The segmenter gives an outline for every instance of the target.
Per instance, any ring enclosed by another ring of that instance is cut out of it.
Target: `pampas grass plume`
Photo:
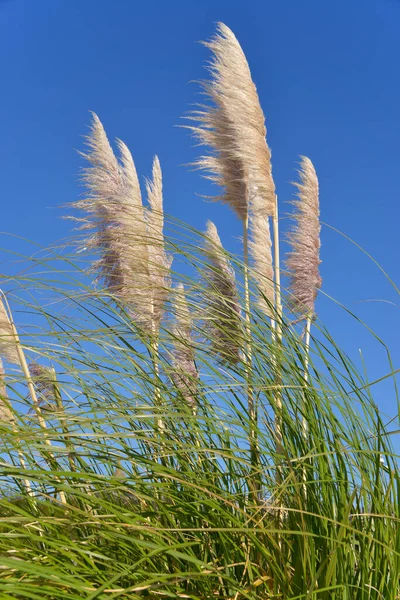
[[[271,154],[266,141],[266,132],[264,115],[245,55],[233,32],[224,23],[219,23],[215,37],[204,44],[214,53],[210,65],[211,81],[203,81],[203,88],[213,105],[203,106],[188,118],[197,122],[197,126],[190,128],[200,143],[212,147],[212,156],[203,156],[198,160],[197,165],[208,172],[213,180],[225,189],[223,200],[233,209],[242,221],[246,220],[251,202],[256,197],[262,197],[269,215],[274,213],[275,188],[271,171]]]
[[[139,181],[132,155],[124,142],[117,140],[120,160],[116,158],[98,116],[94,115],[87,141],[89,152],[84,155],[90,166],[84,170],[83,180],[88,191],[88,197],[72,204],[85,213],[82,228],[92,230],[85,242],[85,246],[100,254],[100,259],[94,263],[93,268],[104,281],[108,291],[124,304],[135,322],[145,330],[153,333],[158,330],[168,289],[168,273],[171,262],[164,252],[161,170],[158,159],[153,162],[153,180],[147,184],[150,206],[150,210],[146,210],[143,206]]]
[[[309,158],[302,156],[299,170],[300,182],[294,184],[298,190],[297,199],[293,201],[295,212],[293,216],[295,223],[293,228],[287,237],[292,247],[286,262],[290,275],[289,289],[292,295],[291,307],[293,311],[301,316],[308,317],[313,316],[316,297],[322,281],[319,271],[320,259],[319,255],[320,249],[320,233],[319,186],[317,175],[314,166]]]
[[[164,226],[163,199],[162,174],[160,163],[156,155],[153,161],[152,174],[152,178],[146,181],[146,189],[149,208],[146,212],[149,264],[149,274],[151,282],[153,315],[153,321],[158,329],[162,317],[165,304],[169,291],[171,283],[170,278],[170,270],[172,262],[172,257],[166,254],[163,230]]]
[[[206,270],[205,277],[205,315],[206,327],[210,334],[211,344],[216,355],[225,362],[233,364],[237,363],[241,357],[243,345],[243,334],[239,298],[237,290],[234,271],[226,255],[214,223],[208,220],[205,236],[205,253],[210,263]]]

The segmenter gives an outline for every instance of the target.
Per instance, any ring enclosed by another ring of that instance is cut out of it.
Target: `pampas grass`
[[[265,119],[245,55],[232,31],[221,22],[217,28],[217,33],[213,39],[205,44],[213,53],[209,68],[212,80],[203,82],[203,88],[212,104],[194,112],[189,118],[198,123],[190,128],[201,144],[210,148],[211,154],[200,157],[194,164],[206,172],[206,176],[223,188],[223,195],[218,197],[235,211],[243,225],[245,264],[248,265],[248,232],[250,224],[252,241],[250,247],[254,263],[254,272],[264,300],[260,305],[269,314],[274,300],[272,282],[273,276],[270,233],[268,218],[275,213],[275,186],[272,176],[271,153],[266,141]],[[249,312],[248,276],[245,272],[246,299],[246,313]]]
[[[125,305],[136,324],[151,333],[158,330],[168,292],[169,271],[171,260],[164,251],[163,230],[162,183],[160,164],[158,158],[154,159],[152,180],[147,181],[146,187],[150,206],[149,210],[143,207],[140,185],[132,156],[127,146],[119,139],[117,143],[120,156],[120,162],[115,156],[98,116],[94,114],[90,132],[87,137],[88,153],[84,154],[90,165],[84,172],[83,180],[88,191],[88,197],[73,203],[74,207],[84,212],[86,216],[78,220],[82,221],[81,229],[90,229],[92,234],[83,241],[84,247],[100,254],[100,258],[94,263],[93,268],[104,281],[109,292]]]
[[[246,58],[234,34],[226,25],[219,23],[217,27],[217,33],[211,41],[204,43],[213,52],[210,64],[211,81],[203,82],[202,87],[212,103],[191,115],[191,119],[198,121],[198,126],[192,129],[200,142],[211,147],[213,154],[199,159],[198,166],[207,170],[219,185],[224,187],[224,200],[238,215],[243,222],[246,220],[251,202],[257,197],[262,197],[268,206],[269,214],[273,214],[274,204],[274,186],[271,174],[270,159],[270,152],[266,142],[266,131],[264,117]],[[233,182],[242,183],[232,187]]]
[[[320,246],[319,196],[319,190],[318,179],[313,165],[310,159],[302,156],[299,170],[300,182],[294,184],[298,190],[298,198],[292,202],[296,210],[293,216],[295,224],[288,237],[291,246],[291,250],[286,261],[287,268],[290,274],[289,287],[291,294],[291,308],[299,317],[313,317],[316,297],[322,281],[319,271],[320,260],[319,256]]]
[[[155,156],[152,169],[152,179],[146,180],[146,186],[149,208],[146,212],[147,231],[149,262],[149,272],[151,283],[152,300],[151,301],[153,313],[152,320],[154,329],[158,330],[163,314],[165,304],[170,288],[170,270],[172,262],[172,256],[166,255],[163,230],[164,224],[162,178],[161,168],[159,160],[157,156]]]
[[[321,242],[320,237],[319,184],[314,166],[309,158],[302,156],[299,170],[300,182],[294,184],[298,191],[298,197],[293,202],[295,209],[294,218],[295,224],[288,237],[291,247],[286,263],[290,274],[289,287],[291,293],[290,304],[293,312],[301,318],[306,318],[305,336],[304,381],[307,386],[308,378],[311,326],[315,313],[315,302],[322,280],[319,271],[320,259],[319,255]],[[307,435],[307,421],[305,415],[302,419],[304,435]],[[304,406],[303,413],[307,412]]]
[[[18,380],[0,371],[0,411],[2,443],[0,513],[1,596],[52,599],[149,597],[251,599],[367,599],[399,598],[400,563],[398,524],[400,519],[398,463],[389,438],[397,429],[380,414],[373,396],[374,388],[324,330],[316,327],[312,344],[319,358],[310,369],[310,332],[315,313],[315,298],[320,285],[318,181],[310,160],[302,158],[289,257],[291,309],[300,320],[306,319],[305,347],[281,302],[278,211],[262,112],[245,56],[232,32],[222,24],[208,46],[213,54],[210,82],[203,84],[212,106],[199,108],[193,132],[211,151],[197,162],[222,189],[221,199],[231,206],[243,224],[244,260],[230,258],[212,221],[204,234],[174,222],[174,239],[165,241],[161,166],[156,156],[146,188],[148,203],[143,205],[139,181],[130,151],[120,140],[116,156],[96,115],[87,141],[89,167],[83,172],[88,195],[74,205],[84,212],[81,219],[97,280],[104,282],[104,293],[92,290],[85,270],[77,269],[72,291],[49,257],[51,277],[46,277],[46,260],[40,260],[40,272],[13,278],[13,303],[21,283],[21,301],[34,324],[45,321],[49,329],[31,336],[29,351],[39,362],[28,364],[7,301],[0,309],[0,351],[6,360],[21,367],[25,378]],[[165,249],[173,247],[185,275],[186,289],[179,283],[172,286],[171,259]],[[16,408],[26,403],[25,384],[39,418],[37,422]],[[274,266],[272,260],[269,218],[273,217]],[[47,413],[47,429],[41,409],[55,405],[56,411]],[[68,257],[65,263],[69,277],[74,260]],[[36,276],[40,302],[34,307]],[[62,500],[67,506],[54,502],[54,489]],[[390,361],[390,378],[396,372]]]
[[[83,240],[84,247],[100,255],[93,266],[93,271],[99,274],[110,293],[123,302],[139,326],[151,332],[153,327],[153,319],[146,224],[140,188],[135,166],[129,150],[122,141],[118,141],[121,163],[115,156],[99,118],[94,113],[90,132],[87,139],[88,152],[84,156],[91,165],[84,170],[83,178],[88,194],[84,199],[74,202],[73,206],[86,214],[78,220],[82,222],[81,229],[91,231],[90,235]]]
[[[161,396],[158,383],[159,377],[159,328],[170,286],[170,270],[172,258],[165,253],[163,229],[164,221],[161,165],[157,156],[153,160],[152,179],[146,181],[146,186],[149,209],[145,212],[146,219],[148,243],[147,247],[148,259],[148,271],[150,288],[151,326],[152,338],[151,342],[153,366],[155,380],[156,404],[160,406]],[[164,430],[164,424],[162,418],[157,419],[159,430]]]
[[[234,365],[239,361],[242,355],[244,340],[241,317],[241,312],[234,272],[224,250],[215,224],[208,220],[205,236],[205,253],[210,263],[205,274],[205,284],[206,290],[204,296],[205,304],[204,319],[206,328],[212,341],[212,351],[222,362]]]
[[[265,119],[245,55],[233,32],[224,24],[218,23],[216,36],[204,44],[213,52],[209,68],[211,79],[202,83],[203,89],[211,104],[203,106],[189,117],[197,123],[190,128],[197,140],[211,149],[210,154],[200,157],[194,165],[206,171],[206,176],[224,188],[221,199],[233,209],[242,222],[244,254],[244,297],[246,340],[244,359],[246,363],[249,413],[253,421],[257,419],[251,383],[251,346],[249,342],[251,323],[249,279],[249,249],[252,255],[255,277],[261,293],[260,305],[266,314],[271,314],[274,300],[271,242],[268,218],[275,213],[275,189],[271,166],[271,153],[266,141]],[[249,246],[249,226],[251,242]]]
[[[98,116],[94,114],[90,132],[87,137],[88,153],[84,155],[90,165],[84,172],[83,180],[89,195],[84,199],[73,203],[74,207],[84,212],[86,216],[77,220],[82,222],[81,229],[91,229],[92,234],[84,240],[84,247],[101,255],[92,267],[103,279],[108,290],[127,307],[135,322],[145,330],[154,334],[159,328],[169,287],[169,272],[172,260],[165,252],[163,233],[163,207],[161,166],[158,157],[154,157],[152,179],[146,181],[149,209],[143,206],[140,186],[133,158],[126,144],[120,140],[117,141],[120,157],[120,163],[115,156]]]
[[[257,285],[259,293],[258,306],[266,315],[270,316],[274,315],[275,296],[274,287],[274,272],[272,260],[271,243],[270,226],[268,216],[263,209],[252,212],[250,224],[251,237],[249,247],[253,260],[253,266],[252,273]]]
[[[93,233],[85,242],[86,247],[100,254],[100,259],[95,262],[94,268],[98,270],[108,290],[127,309],[136,325],[151,335],[151,349],[155,382],[159,380],[159,362],[158,339],[160,325],[170,284],[169,275],[172,259],[165,253],[163,233],[163,204],[161,167],[157,156],[153,161],[152,179],[146,181],[149,208],[143,207],[140,185],[132,155],[124,142],[117,140],[120,162],[115,156],[99,118],[93,114],[93,121],[87,142],[90,151],[84,155],[90,165],[84,172],[84,182],[89,193],[88,197],[72,204],[87,214],[81,227],[92,229]],[[160,399],[159,388],[156,384],[155,389],[156,398]],[[161,419],[157,419],[161,430],[164,426]]]

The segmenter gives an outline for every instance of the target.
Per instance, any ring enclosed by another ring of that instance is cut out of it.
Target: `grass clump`
[[[400,552],[398,460],[391,443],[392,429],[377,409],[372,385],[341,350],[317,318],[314,304],[321,281],[319,271],[320,228],[318,179],[310,159],[302,158],[292,249],[288,260],[290,291],[282,294],[277,201],[261,108],[244,54],[232,32],[222,24],[209,46],[214,55],[206,90],[213,104],[191,116],[200,122],[191,129],[211,150],[199,162],[223,188],[223,200],[233,208],[242,222],[244,235],[243,259],[228,255],[212,222],[204,235],[164,216],[160,162],[154,159],[152,179],[147,182],[148,206],[144,206],[134,164],[128,148],[119,140],[117,159],[98,117],[94,117],[88,140],[87,197],[75,204],[90,235],[83,238],[99,280],[96,288],[78,255],[56,252],[36,255],[27,273],[14,281],[0,316],[0,349],[7,365],[1,372],[1,399],[0,598],[81,599],[131,598],[319,599],[394,599],[399,597]],[[22,329],[11,316],[25,314],[33,327]],[[173,270],[171,255],[187,276]],[[272,245],[269,218],[274,232]]]

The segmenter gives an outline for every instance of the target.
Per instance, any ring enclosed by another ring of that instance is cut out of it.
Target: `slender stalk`
[[[306,388],[309,376],[309,361],[310,341],[310,337],[312,320],[312,316],[310,313],[307,317],[305,331],[305,343],[304,366],[304,371],[303,375],[305,383]],[[302,432],[305,443],[307,442],[308,434],[308,424],[306,414],[306,397],[306,389],[304,389],[303,397],[302,418]],[[304,498],[307,498],[307,488],[306,484],[307,478],[307,471],[305,466],[303,473],[303,477],[304,485],[303,483]],[[305,448],[305,452],[307,452],[307,448]]]
[[[278,198],[275,194],[275,209],[273,217],[274,259],[275,291],[275,313],[272,325],[274,333],[273,338],[275,342],[275,354],[274,358],[275,376],[276,395],[275,399],[276,403],[275,418],[276,450],[277,454],[281,455],[283,450],[282,443],[282,394],[280,386],[281,384],[281,375],[279,365],[279,357],[282,340],[282,312],[281,289],[280,262],[279,228]],[[277,468],[276,477],[277,483],[280,483],[282,479],[281,470]]]
[[[157,338],[153,336],[151,344],[152,363],[153,367],[154,382],[154,386],[155,404],[157,408],[161,408],[161,393],[158,380],[159,380],[159,343]],[[161,414],[157,418],[157,427],[160,432],[165,431],[165,427]]]
[[[0,412],[1,420],[10,424],[14,434],[18,435],[18,429],[12,405],[9,401],[7,394],[6,385],[4,379],[4,371],[1,359],[0,360]],[[20,440],[18,436],[17,454],[19,458],[20,464],[23,469],[26,469],[26,463],[24,455],[20,447]],[[32,497],[33,493],[31,483],[27,478],[22,480],[28,496]]]
[[[12,317],[12,314],[6,297],[3,293],[2,295],[7,312],[10,325],[20,365],[27,383],[28,389],[32,400],[33,406],[38,418],[39,424],[43,431],[47,430],[47,426],[42,414],[32,378],[29,369],[20,339]],[[48,452],[50,460],[49,463],[51,468],[58,467],[53,452]],[[66,499],[63,491],[59,490],[60,501],[64,504],[66,504]],[[51,441],[44,434],[44,440],[47,446],[52,447]],[[57,478],[54,478],[58,481],[61,481]]]
[[[274,260],[275,282],[275,296],[277,323],[276,329],[279,338],[282,339],[282,313],[281,290],[280,258],[279,235],[279,225],[278,202],[278,198],[275,194],[275,209],[273,217],[274,246]]]
[[[254,391],[252,385],[252,361],[251,328],[250,298],[249,285],[249,249],[248,230],[249,220],[247,215],[243,222],[244,265],[244,282],[245,304],[245,328],[246,334],[244,358],[249,418],[250,425],[249,431],[250,458],[253,469],[257,470],[259,461],[258,456],[257,427],[257,412],[254,400]],[[255,502],[257,502],[261,485],[258,474],[253,486],[253,495]]]
[[[12,319],[10,319],[12,329],[21,366],[23,372],[25,377],[30,395],[33,403],[34,409],[37,415],[40,427],[45,431],[47,426],[42,414],[39,403],[26,359],[16,328]],[[55,457],[53,453],[49,451],[50,463],[52,469],[57,465]],[[63,491],[59,490],[60,501],[64,504],[66,504],[66,499]],[[45,434],[44,436],[44,440],[47,446],[52,447],[51,442]],[[56,481],[60,481],[57,477]]]
[[[33,403],[33,406],[38,418],[39,424],[42,429],[46,429],[47,426],[42,414],[36,392],[34,386],[33,381],[30,374],[29,369],[19,336],[15,326],[12,320],[10,319],[11,326],[16,345],[16,347],[21,367],[25,377],[30,395]],[[51,445],[50,441],[45,435],[45,442],[47,445]]]
[[[308,315],[306,323],[305,334],[305,344],[304,367],[304,379],[306,386],[309,378],[309,365],[310,343],[310,338],[312,319],[312,315]],[[308,427],[307,420],[305,414],[305,393],[304,395],[304,399],[303,414],[302,425],[303,435],[306,439],[308,431]]]
[[[158,333],[153,317],[152,319],[151,353],[154,382],[154,399],[156,410],[159,411],[162,404],[161,392],[159,384],[159,342]],[[161,462],[163,465],[165,461],[162,455],[162,436],[165,430],[164,422],[162,417],[159,413],[156,420],[156,428],[159,439],[160,451],[161,449],[160,455]],[[151,309],[152,316],[154,314],[154,302],[152,302]],[[157,451],[156,449],[154,459],[157,460]]]

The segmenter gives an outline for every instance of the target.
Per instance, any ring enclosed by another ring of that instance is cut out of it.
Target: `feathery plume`
[[[1,356],[11,363],[20,365],[20,363],[15,336],[10,320],[3,302],[0,298],[0,356]]]
[[[319,272],[320,259],[319,255],[320,247],[319,190],[318,179],[313,164],[309,158],[302,155],[299,169],[300,183],[294,183],[298,190],[297,199],[292,202],[296,209],[294,216],[295,222],[293,230],[289,233],[288,238],[292,248],[285,263],[290,273],[290,290],[293,296],[291,306],[293,311],[303,317],[313,316],[315,302],[318,290],[321,286],[322,282]]]
[[[189,119],[197,122],[197,126],[189,127],[202,145],[210,146],[212,150],[211,156],[202,156],[197,162],[197,166],[207,171],[211,179],[225,188],[223,200],[230,205],[242,221],[246,220],[251,203],[258,197],[262,198],[266,210],[269,215],[273,215],[275,203],[275,189],[271,168],[271,154],[266,141],[266,131],[264,115],[245,55],[233,32],[225,24],[219,23],[215,37],[204,44],[214,53],[209,68],[212,78],[202,84],[205,93],[213,103],[209,106],[201,106],[199,110],[192,113]]]
[[[251,214],[250,221],[250,227],[251,237],[249,246],[253,264],[252,272],[260,293],[258,305],[263,312],[269,316],[273,315],[274,297],[274,285],[273,281],[274,275],[271,246],[272,248],[269,219],[261,210],[260,212]]]
[[[168,272],[171,262],[165,257],[162,230],[163,225],[161,171],[157,158],[153,170],[153,182],[148,184],[154,204],[148,212],[143,206],[140,185],[132,156],[128,148],[121,140],[117,140],[120,160],[114,154],[102,124],[97,116],[93,114],[93,119],[87,141],[89,152],[84,155],[90,166],[84,170],[83,180],[89,193],[88,197],[72,204],[77,208],[86,212],[86,217],[78,220],[83,222],[82,228],[92,230],[89,239],[85,240],[85,247],[100,253],[100,259],[94,263],[94,268],[103,279],[108,290],[125,304],[135,322],[149,332],[157,331],[162,314],[166,293],[163,288],[167,287]],[[156,231],[149,236],[149,223]]]
[[[175,324],[173,330],[173,343],[174,347],[172,356],[173,368],[172,378],[175,384],[193,411],[196,407],[196,396],[199,385],[199,374],[196,366],[192,335],[192,319],[187,301],[183,284],[179,283],[175,290],[174,306],[175,310]]]
[[[168,294],[171,283],[170,278],[170,269],[172,262],[172,258],[166,253],[165,248],[163,231],[164,223],[162,182],[162,174],[159,160],[156,155],[153,160],[152,175],[152,180],[146,180],[146,187],[149,209],[146,213],[148,244],[149,273],[152,286],[152,298],[153,320],[158,329],[162,316],[164,307]]]
[[[121,178],[121,189],[119,199],[120,214],[116,216],[117,225],[113,239],[121,277],[116,292],[117,296],[125,303],[135,322],[148,331],[153,331],[154,327],[152,303],[153,288],[150,275],[149,264],[149,248],[146,221],[146,212],[143,206],[140,187],[134,162],[130,151],[122,141],[117,141],[120,154],[122,167]]]
[[[55,395],[55,386],[57,385],[56,374],[54,368],[41,365],[36,362],[29,363],[29,371],[36,390],[40,406],[43,409],[51,411],[55,411],[57,407]]]
[[[196,161],[193,166],[205,172],[205,177],[223,189],[223,194],[212,197],[213,201],[221,201],[232,208],[241,221],[245,221],[248,210],[248,202],[245,181],[245,174],[241,162],[234,155],[229,147],[230,131],[229,133],[230,124],[222,110],[215,108],[208,112],[194,111],[189,118],[204,124],[198,127],[189,127],[195,137],[199,140],[201,144],[210,147],[215,153],[201,156]]]
[[[210,262],[205,274],[205,281],[207,288],[205,294],[206,308],[205,306],[206,321],[205,325],[209,332],[211,343],[216,354],[224,361],[235,365],[240,360],[243,343],[243,335],[239,299],[235,281],[234,271],[224,251],[216,226],[209,220],[207,224],[205,243],[205,253]]]

